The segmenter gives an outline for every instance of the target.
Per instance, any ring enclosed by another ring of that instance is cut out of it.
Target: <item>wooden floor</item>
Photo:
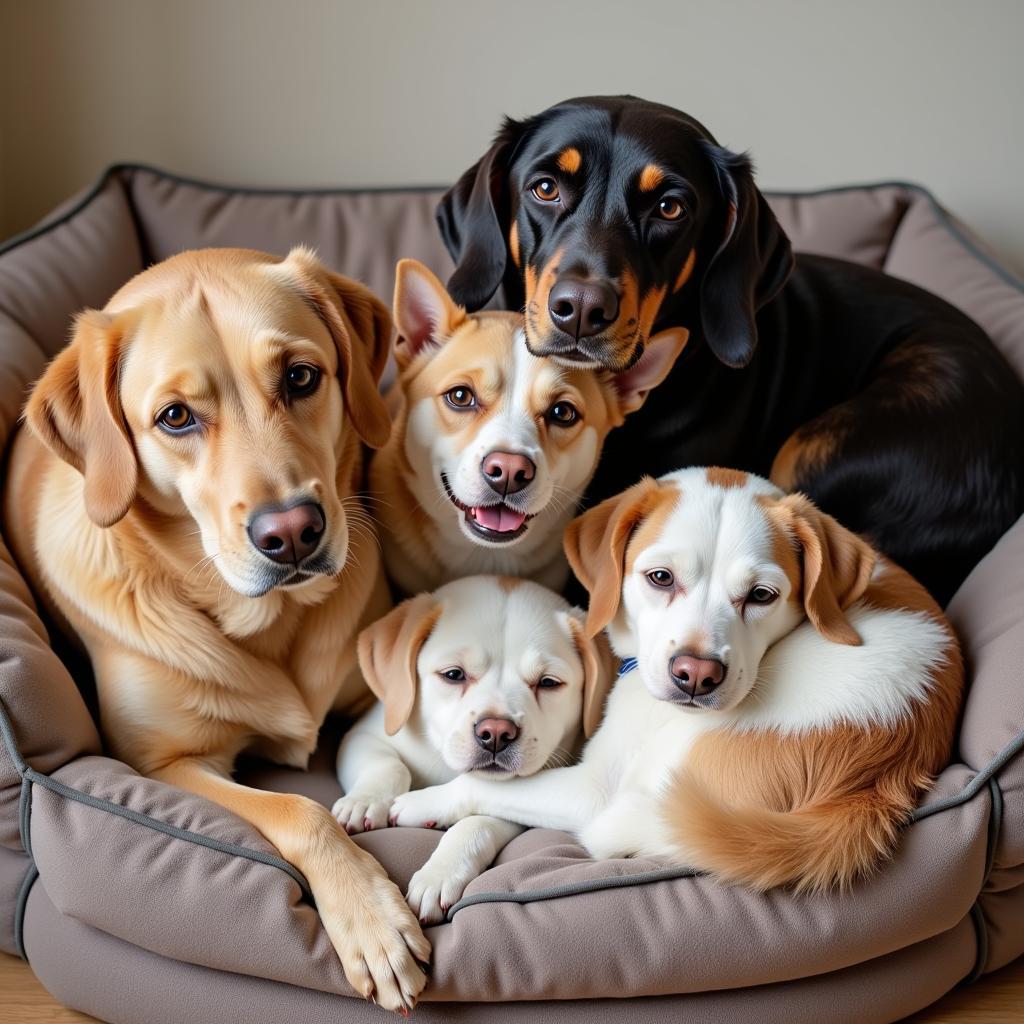
[[[983,979],[971,987],[955,990],[931,1008],[907,1019],[906,1024],[1024,1024],[1024,957],[1012,965]],[[88,1024],[95,1019],[60,1006],[42,987],[26,964],[16,958],[0,954],[0,1024]]]

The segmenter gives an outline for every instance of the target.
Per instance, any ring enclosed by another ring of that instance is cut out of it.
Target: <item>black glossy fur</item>
[[[804,491],[846,526],[865,535],[946,602],[966,575],[1024,510],[1024,385],[982,330],[966,316],[932,294],[871,269],[834,259],[792,254],[788,240],[756,186],[748,158],[723,150],[699,123],[676,110],[630,97],[570,100],[524,122],[506,121],[490,151],[448,192],[437,212],[442,234],[458,266],[448,285],[455,300],[477,310],[503,285],[506,308],[526,308],[528,345],[534,352],[621,368],[637,358],[648,333],[670,326],[689,327],[690,341],[671,374],[641,410],[609,437],[587,504],[620,491],[646,473],[656,475],[690,464],[719,464],[772,475],[780,485]],[[566,274],[610,282],[624,303],[616,321],[594,337],[573,339],[557,329],[544,304],[546,288]],[[660,218],[660,203],[665,198],[678,200],[686,213],[671,223]],[[543,178],[557,183],[558,201],[543,201],[530,190]],[[639,188],[648,164],[662,173],[657,188]],[[644,323],[644,298],[655,324]],[[692,273],[683,273],[692,250]]]

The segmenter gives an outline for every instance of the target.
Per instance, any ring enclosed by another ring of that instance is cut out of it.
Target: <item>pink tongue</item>
[[[498,532],[513,532],[521,527],[526,518],[525,514],[517,512],[502,505],[486,507],[478,507],[473,510],[475,521],[485,528]]]

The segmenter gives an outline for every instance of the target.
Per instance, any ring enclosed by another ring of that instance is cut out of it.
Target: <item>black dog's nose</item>
[[[484,749],[496,754],[507,748],[518,737],[518,727],[511,721],[506,719],[492,718],[487,718],[478,722],[475,727],[475,733],[477,744]]]
[[[599,333],[615,320],[618,315],[618,298],[611,285],[603,281],[593,281],[567,276],[561,279],[551,288],[548,298],[548,309],[552,322],[561,330],[575,339],[592,336]]]
[[[726,668],[722,662],[715,659],[703,659],[687,654],[680,654],[669,661],[670,672],[678,689],[694,697],[708,695],[722,683],[726,675]]]
[[[291,563],[296,564],[313,553],[319,545],[325,531],[325,520],[320,506],[312,502],[305,502],[286,509],[276,508],[264,510],[253,517],[248,526],[247,531],[254,546],[263,554],[275,562],[285,564]]]
[[[498,451],[492,451],[483,460],[481,470],[490,487],[502,496],[516,493],[522,490],[534,479],[536,467],[532,460],[523,454]]]

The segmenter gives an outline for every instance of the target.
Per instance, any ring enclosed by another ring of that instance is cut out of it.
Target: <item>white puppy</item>
[[[476,776],[397,798],[392,811],[398,824],[448,824],[466,814],[491,813],[528,825],[572,830],[594,856],[656,855],[761,889],[786,883],[813,890],[847,885],[893,850],[899,828],[932,778],[948,761],[962,685],[962,661],[952,629],[925,589],[801,495],[786,495],[768,482],[745,473],[711,468],[684,470],[640,483],[573,521],[565,537],[569,561],[591,595],[587,630],[607,628],[615,650],[625,661],[599,730],[578,764],[496,787]]]
[[[410,788],[441,784],[465,773],[497,780],[531,775],[551,764],[564,764],[574,759],[583,736],[595,732],[613,673],[606,644],[586,637],[581,614],[555,593],[535,583],[506,577],[478,576],[459,580],[407,600],[361,633],[358,648],[360,666],[369,685],[380,700],[346,735],[338,752],[338,775],[346,794],[334,804],[333,813],[350,834],[387,826],[392,801]],[[406,898],[424,923],[436,923],[521,827],[492,817],[472,816],[448,831],[427,863],[412,877]]]

